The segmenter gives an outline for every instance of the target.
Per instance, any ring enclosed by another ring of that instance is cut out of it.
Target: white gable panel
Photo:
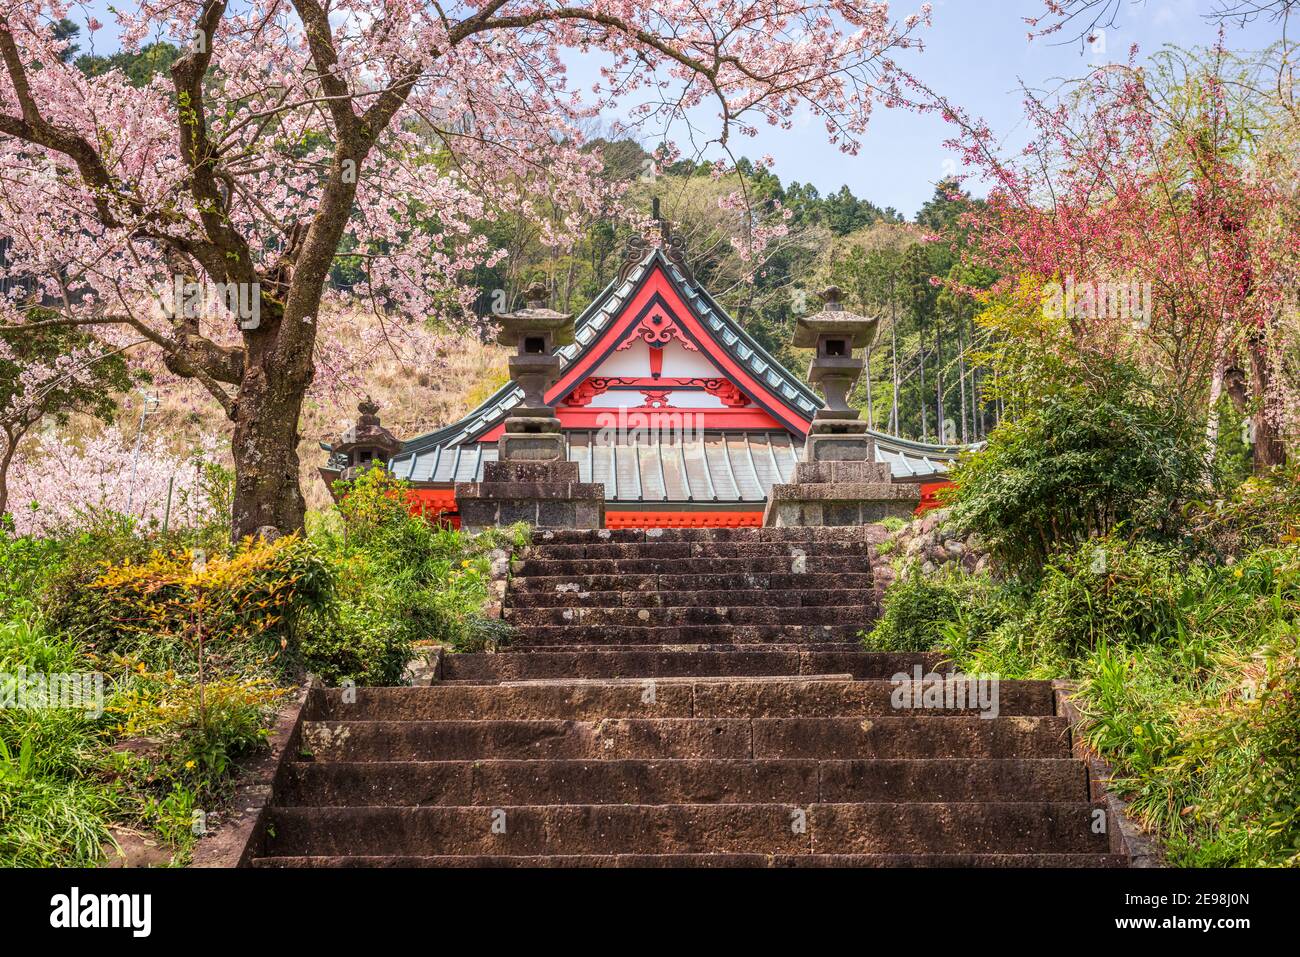
[[[692,390],[671,390],[668,402],[669,407],[696,409],[722,410],[727,407],[719,398],[702,391]],[[645,406],[645,397],[640,390],[611,390],[593,398],[587,407],[595,409],[639,408]]]
[[[677,342],[670,342],[664,350],[663,376],[677,378],[703,377],[708,378],[728,378],[701,352],[690,352]]]
[[[690,352],[679,343],[673,340],[664,348],[662,376],[672,378],[726,378],[714,364],[701,352]],[[641,341],[637,341],[625,350],[613,352],[602,361],[592,373],[592,377],[648,378],[651,374],[650,346]]]

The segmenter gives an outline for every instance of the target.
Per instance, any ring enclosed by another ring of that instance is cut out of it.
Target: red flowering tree
[[[1076,346],[1139,359],[1163,384],[1208,413],[1210,439],[1215,438],[1215,406],[1227,383],[1249,384],[1250,395],[1233,394],[1252,419],[1257,467],[1282,463],[1282,435],[1289,405],[1287,376],[1282,375],[1300,243],[1289,176],[1271,167],[1266,155],[1247,148],[1245,125],[1225,91],[1222,51],[1194,64],[1176,57],[1158,58],[1149,69],[1130,64],[1103,68],[1078,84],[1070,96],[1050,101],[1027,93],[1024,105],[1034,134],[1018,156],[1005,156],[988,127],[947,104],[944,113],[961,131],[952,143],[966,165],[992,185],[987,205],[969,214],[971,258],[1000,272],[1005,290],[1030,278],[1050,290],[1044,307],[1062,310]]]
[[[332,337],[322,310],[329,271],[343,253],[363,264],[364,279],[353,291],[388,317],[463,316],[479,291],[466,283],[472,269],[500,257],[474,226],[506,210],[535,215],[557,244],[564,240],[534,198],[544,193],[567,202],[573,221],[601,205],[600,157],[583,148],[582,125],[619,104],[660,129],[701,123],[712,111],[715,143],[764,121],[789,128],[797,111],[807,109],[824,122],[832,142],[853,152],[877,101],[898,96],[893,50],[913,46],[930,6],[896,21],[885,4],[855,0],[572,0],[243,0],[141,0],[134,13],[117,12],[126,49],[161,37],[183,45],[169,75],[136,87],[119,70],[88,78],[66,61],[52,25],[68,11],[64,0],[0,0],[0,233],[13,239],[8,272],[37,281],[45,301],[62,305],[53,322],[95,328],[103,338],[146,337],[174,373],[199,380],[233,420],[234,535],[300,527],[305,513],[296,452],[301,403]],[[600,57],[600,77],[587,91],[574,90],[567,78],[564,53]],[[0,323],[34,325],[17,299],[9,299]]]

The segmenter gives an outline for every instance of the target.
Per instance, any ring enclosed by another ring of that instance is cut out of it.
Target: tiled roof
[[[634,446],[611,446],[598,443],[594,431],[568,431],[568,459],[578,463],[582,482],[604,482],[607,501],[649,503],[764,502],[774,484],[790,483],[802,447],[787,433],[755,432],[718,432],[705,434],[702,441],[686,443],[644,443]],[[453,446],[436,446],[390,462],[395,477],[420,483],[446,483],[482,481],[485,463],[497,460],[497,447],[491,443],[470,443]],[[917,454],[877,435],[876,461],[889,464],[896,481],[921,481],[943,476],[951,462],[950,450],[931,450],[932,455]]]
[[[662,266],[697,317],[717,338],[731,356],[746,367],[809,421],[821,405],[820,399],[805,385],[786,370],[728,315],[705,290],[682,275],[661,251],[655,249],[630,272],[625,280],[612,282],[576,320],[574,343],[556,350],[561,360],[561,370],[566,369],[596,343],[603,331],[617,316],[656,263]],[[400,462],[403,456],[439,446],[451,446],[475,439],[503,421],[523,397],[522,389],[508,383],[462,420],[437,431],[405,442],[396,460]]]

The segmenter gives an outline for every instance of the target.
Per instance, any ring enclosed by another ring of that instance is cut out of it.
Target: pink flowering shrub
[[[18,534],[46,535],[108,512],[129,516],[148,525],[179,527],[201,523],[213,507],[211,483],[206,475],[213,463],[211,447],[189,455],[173,453],[161,436],[145,436],[137,442],[117,427],[110,427],[95,437],[77,444],[61,436],[46,437],[15,460],[10,477],[10,508]]]

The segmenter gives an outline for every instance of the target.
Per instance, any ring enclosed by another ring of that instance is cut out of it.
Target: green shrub
[[[1207,559],[1220,561],[1244,555],[1262,547],[1300,542],[1300,469],[1293,465],[1246,479],[1227,494],[1213,501],[1197,501],[1190,503],[1187,509],[1188,521],[1187,540],[1193,553]]]
[[[967,673],[996,673],[1008,678],[1078,677],[1086,740],[1116,767],[1115,787],[1131,800],[1131,811],[1165,841],[1173,863],[1194,866],[1299,865],[1300,820],[1295,801],[1300,774],[1297,639],[1300,634],[1300,547],[1261,548],[1227,565],[1194,560],[1174,546],[1105,537],[1054,557],[1035,590],[1027,595],[961,577],[928,583],[906,577],[891,627],[941,639],[935,646]],[[1004,610],[999,620],[981,614],[981,594]],[[927,643],[897,641],[885,646],[921,650]],[[894,601],[887,595],[886,618]]]
[[[1227,690],[1216,700],[1182,711],[1177,751],[1160,771],[1162,779],[1186,783],[1198,794],[1178,817],[1183,829],[1175,833],[1173,852],[1178,862],[1206,866],[1300,866],[1300,696],[1300,657],[1297,653],[1297,632],[1293,629],[1271,643],[1260,655],[1237,663],[1238,687]]]
[[[167,552],[155,551],[142,560],[100,565],[88,571],[80,583],[66,578],[55,593],[48,615],[52,628],[82,640],[98,656],[119,655],[137,657],[153,670],[173,668],[191,672],[196,666],[199,636],[204,636],[206,652],[215,667],[234,670],[283,657],[282,668],[293,664],[299,649],[291,646],[299,622],[308,611],[323,607],[330,597],[332,572],[308,543],[293,535],[271,542],[247,540],[228,555],[206,556],[186,550]]]
[[[1046,642],[1058,644],[1071,656],[1082,654],[1108,640],[1139,644],[1163,642],[1178,633],[1185,601],[1198,586],[1199,570],[1185,568],[1185,561],[1178,549],[1106,537],[1080,546],[1071,551],[1056,556],[1045,570],[1025,627]]]
[[[473,651],[508,640],[508,628],[482,614],[491,597],[491,552],[499,549],[507,552],[527,539],[524,526],[471,535],[436,525],[411,512],[407,497],[409,486],[380,469],[371,469],[340,488],[339,526],[320,529],[313,538],[338,573],[335,606],[323,615],[315,616],[305,635],[303,645],[309,668],[329,682],[350,678],[360,683],[397,684],[417,642],[442,643],[458,651]]]
[[[156,744],[138,772],[149,782],[164,782],[163,792],[182,791],[206,803],[217,799],[229,781],[234,761],[265,743],[273,710],[288,692],[262,676],[215,675],[201,682],[189,680],[171,671],[156,672],[128,667],[129,682],[124,680],[105,710],[113,724],[112,733],[119,738],[148,739]]]
[[[1167,538],[1179,531],[1181,506],[1198,495],[1208,478],[1199,423],[1171,396],[1159,393],[1131,366],[1094,357],[1083,367],[1061,365],[1057,371],[1064,379],[1051,389],[1023,403],[1016,417],[1005,421],[991,435],[986,449],[964,459],[954,472],[956,487],[952,520],[961,530],[978,532],[1001,565],[1027,578],[1037,574],[1053,554],[1122,526],[1130,533]]]
[[[360,685],[395,685],[400,683],[407,663],[413,655],[413,628],[410,621],[404,617],[401,603],[377,585],[369,588],[340,589],[340,595],[328,608],[311,616],[304,624],[298,645],[305,670],[334,686],[348,679]]]
[[[1019,603],[1011,592],[997,585],[984,575],[972,576],[958,571],[936,576],[925,576],[914,563],[907,567],[886,593],[881,616],[872,630],[863,639],[869,649],[879,651],[926,652],[941,649],[952,651],[969,642],[976,642],[1017,612]]]

